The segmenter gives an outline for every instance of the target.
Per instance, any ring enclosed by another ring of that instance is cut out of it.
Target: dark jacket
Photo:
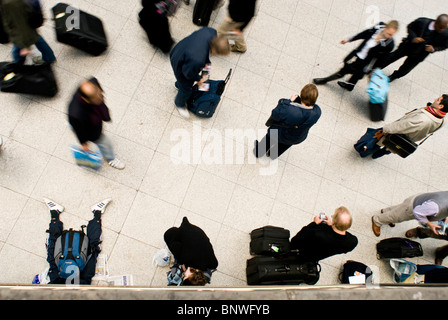
[[[373,61],[377,63],[394,49],[395,43],[393,38],[381,42],[377,45],[369,50],[367,56],[364,60],[366,65]],[[367,43],[378,30],[384,28],[385,24],[382,22],[372,28],[366,30],[350,38],[350,42],[360,40],[364,41],[343,60],[346,62],[348,61],[364,48]]]
[[[177,81],[185,88],[191,88],[195,81],[199,81],[201,78],[200,73],[203,67],[210,62],[209,56],[210,52],[210,41],[217,35],[217,31],[215,29],[208,27],[203,27],[177,43],[170,53],[170,61]]]
[[[302,228],[291,240],[291,249],[295,250],[299,249],[299,260],[304,261],[317,262],[328,257],[338,254],[346,253],[351,251],[358,245],[358,238],[348,232],[344,235],[339,234],[334,231],[331,226],[324,223],[317,224],[313,222]]]
[[[429,53],[425,51],[425,45],[432,45],[436,52],[446,50],[448,47],[448,29],[441,33],[438,33],[434,30],[432,31],[428,29],[430,24],[435,21],[434,19],[424,18],[419,18],[414,21],[408,25],[408,37],[404,39],[403,44],[409,45],[409,49],[410,49],[412,53],[420,53],[428,55]],[[426,40],[425,42],[418,44],[411,43],[416,37],[420,37]]]
[[[98,106],[89,104],[81,98],[80,90],[78,89],[69,105],[68,112],[69,123],[73,128],[77,136],[80,143],[82,144],[88,141],[97,141],[101,135],[103,126],[102,122],[111,120],[108,108],[104,103]],[[94,77],[89,81],[91,81],[99,86],[98,82]]]
[[[179,265],[183,265],[205,271],[208,269],[217,269],[218,263],[212,245],[209,239],[202,229],[189,223],[188,219],[184,217],[181,225],[179,228],[173,227],[166,231],[164,235],[164,239],[169,249]]]
[[[254,16],[256,4],[256,0],[230,0],[228,8],[229,14],[233,21],[240,22],[245,22],[239,29],[242,31],[249,23]]]
[[[319,119],[321,115],[321,109],[317,104],[311,109],[304,106],[297,102],[293,102],[288,99],[280,99],[276,108],[272,110],[271,116],[266,124],[271,129],[278,129],[278,142],[286,144],[298,144],[304,141],[307,137],[310,129]]]
[[[28,48],[34,44],[38,41],[38,34],[36,30],[29,25],[28,20],[28,10],[25,1],[15,0],[1,0],[1,12],[2,16],[3,24],[5,31],[9,36],[10,41],[21,49]]]

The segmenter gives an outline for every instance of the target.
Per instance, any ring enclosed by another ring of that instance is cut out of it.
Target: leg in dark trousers
[[[55,263],[54,254],[55,244],[58,237],[62,234],[63,230],[63,224],[59,218],[60,211],[56,210],[50,210],[51,217],[51,221],[49,225],[49,229],[47,231],[49,234],[46,245],[47,249],[47,260],[50,268],[48,274],[50,278],[50,282],[54,281],[58,276],[58,271],[57,267]]]
[[[275,134],[275,138],[271,136],[271,129],[269,129],[267,133],[263,139],[259,142],[255,140],[255,146],[254,153],[257,158],[264,156],[266,153],[273,161],[277,158],[292,146],[289,144],[285,144],[278,142],[277,134]],[[277,130],[276,128],[272,130]]]
[[[81,279],[87,282],[82,284],[90,284],[91,279],[95,274],[95,270],[98,256],[101,251],[102,235],[101,211],[97,210],[93,212],[94,218],[90,220],[87,226],[87,236],[89,240],[90,253],[91,255],[84,269],[81,273]]]

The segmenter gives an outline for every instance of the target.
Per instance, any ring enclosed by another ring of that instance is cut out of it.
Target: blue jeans
[[[42,60],[49,63],[53,62],[57,59],[56,58],[53,51],[44,39],[39,35],[38,40],[35,44],[36,48],[42,53]],[[20,55],[20,51],[22,48],[17,47],[19,46],[14,45],[12,51],[12,55],[15,63],[22,63],[25,61],[25,57],[24,57]]]
[[[176,107],[186,107],[187,102],[191,95],[193,90],[192,87],[185,87],[177,81],[176,80],[175,86],[178,90],[178,92],[175,98],[175,103]]]

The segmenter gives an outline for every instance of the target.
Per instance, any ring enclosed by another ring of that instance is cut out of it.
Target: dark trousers
[[[396,50],[392,52],[384,58],[379,66],[382,69],[402,58],[407,57],[403,64],[391,75],[391,79],[397,79],[402,77],[406,75],[410,72],[420,63],[425,60],[429,53],[420,48],[414,44],[403,42]]]
[[[99,211],[92,220],[90,220],[87,226],[87,236],[89,239],[89,244],[91,256],[87,264],[81,274],[80,284],[90,284],[92,278],[95,274],[96,263],[98,254],[101,250],[99,246],[102,241],[101,214]],[[51,211],[52,217],[48,231],[49,235],[47,245],[47,261],[50,266],[49,274],[50,278],[50,283],[61,283],[58,279],[58,269],[55,263],[54,254],[55,245],[56,241],[64,230],[63,224],[58,218],[53,218],[59,215],[57,211]]]
[[[337,73],[341,75],[341,77],[342,77],[348,74],[352,75],[348,82],[354,85],[356,85],[358,81],[362,79],[363,78],[365,74],[364,69],[367,65],[366,61],[359,58],[355,56],[355,57],[349,60],[350,61],[345,61],[343,68]]]
[[[264,138],[260,142],[256,142],[254,153],[257,158],[264,156],[266,154],[273,160],[277,158],[292,146],[292,144],[279,143],[278,138],[271,137],[271,130],[277,130],[275,129],[268,129],[268,131]]]
[[[444,235],[436,235],[431,229],[427,228],[417,227],[417,237],[421,239],[429,238],[433,238],[443,240],[448,240],[448,236]],[[444,245],[446,246],[439,247],[436,251],[436,259],[440,259],[442,260],[446,257],[448,256],[448,245]]]

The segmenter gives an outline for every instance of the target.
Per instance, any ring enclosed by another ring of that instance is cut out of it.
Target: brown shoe
[[[379,237],[381,232],[380,231],[380,226],[377,226],[374,222],[374,217],[372,217],[372,230],[375,235],[375,236]]]
[[[417,237],[417,228],[414,228],[409,230],[405,233],[405,235],[408,239],[409,238],[413,238]]]

